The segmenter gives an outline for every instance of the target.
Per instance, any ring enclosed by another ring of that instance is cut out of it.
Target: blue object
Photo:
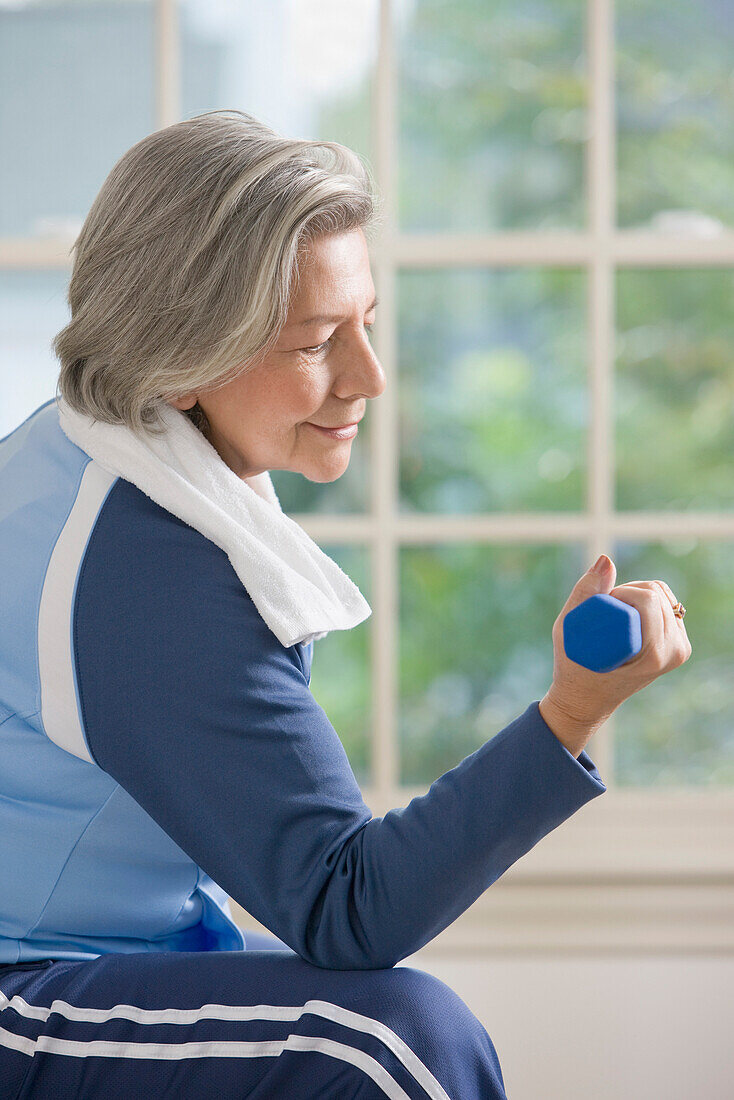
[[[607,594],[597,594],[584,601],[566,615],[563,621],[564,646],[566,654],[571,660],[594,672],[610,672],[625,663],[641,651],[642,645],[641,618],[636,608]]]

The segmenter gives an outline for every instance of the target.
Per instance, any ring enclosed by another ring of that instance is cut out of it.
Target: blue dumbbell
[[[569,659],[595,672],[610,672],[625,663],[641,651],[642,645],[641,618],[636,608],[607,594],[597,594],[587,599],[567,614],[563,621],[564,648]]]

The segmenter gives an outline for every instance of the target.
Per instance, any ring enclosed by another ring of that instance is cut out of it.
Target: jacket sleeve
[[[305,646],[284,647],[263,620],[221,549],[150,501],[125,529],[118,515],[121,491],[96,523],[78,583],[73,626],[77,679],[87,743],[97,764],[123,786],[180,847],[239,904],[307,961],[329,969],[388,968],[429,942],[546,834],[606,789],[590,757],[571,755],[542,720],[537,702],[408,805],[374,819],[365,803],[338,735],[310,690]]]

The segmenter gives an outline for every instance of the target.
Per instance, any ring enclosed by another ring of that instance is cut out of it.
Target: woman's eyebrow
[[[300,327],[308,325],[340,322],[349,319],[343,316],[319,315],[297,322],[293,322],[293,327]],[[374,300],[365,312],[370,312],[379,304],[379,300],[376,296]]]

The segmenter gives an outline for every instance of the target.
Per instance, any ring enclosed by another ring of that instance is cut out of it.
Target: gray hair
[[[379,221],[378,202],[367,163],[352,150],[335,142],[285,138],[244,111],[217,109],[155,131],[132,146],[113,167],[94,200],[72,249],[75,254],[68,292],[71,320],[53,340],[53,349],[61,364],[57,390],[72,408],[104,422],[125,424],[136,432],[157,431],[160,403],[202,389],[216,389],[235,378],[276,343],[298,282],[298,260],[316,235],[362,228],[368,237]],[[207,431],[206,419],[198,404],[185,413],[200,430]]]

